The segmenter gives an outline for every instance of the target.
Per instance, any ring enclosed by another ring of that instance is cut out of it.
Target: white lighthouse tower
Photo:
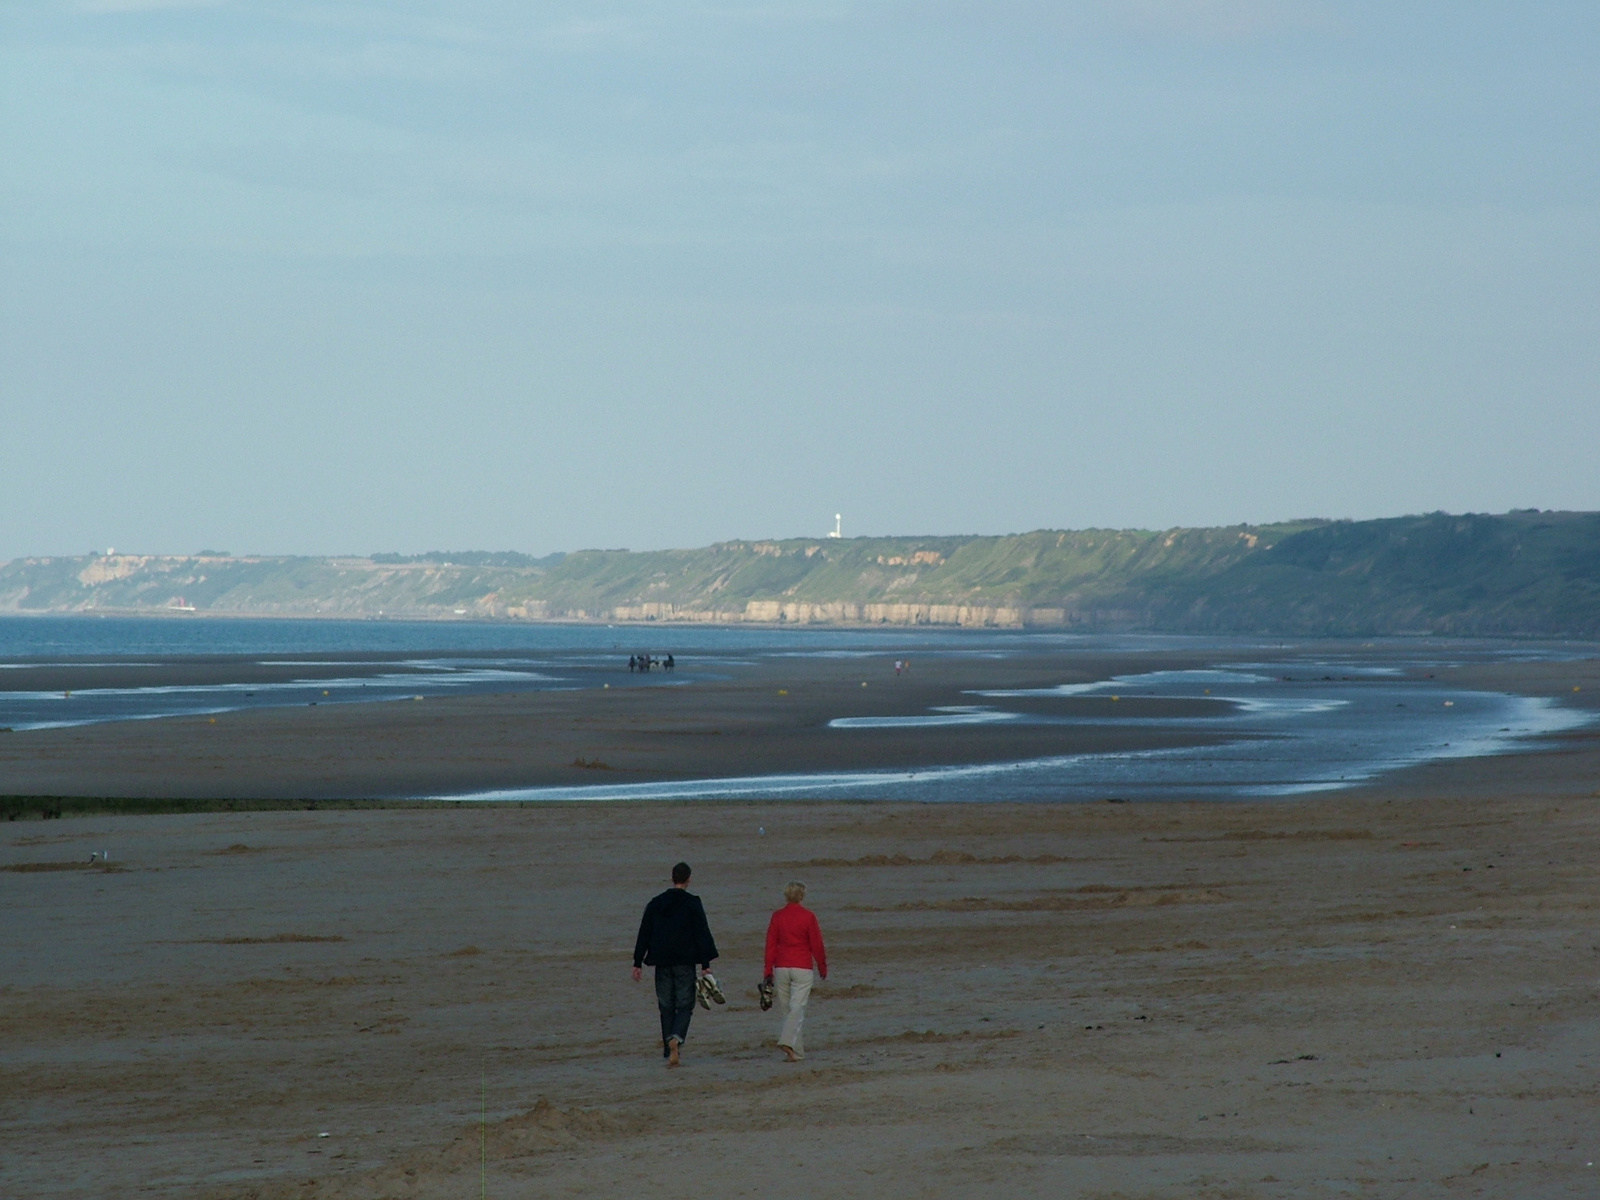
[[[827,538],[837,539],[842,538],[842,514],[836,513],[835,518],[835,526],[833,530],[827,534]]]

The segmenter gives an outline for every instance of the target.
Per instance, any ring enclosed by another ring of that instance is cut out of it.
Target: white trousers
[[[783,1015],[783,1021],[777,1045],[789,1047],[797,1057],[804,1058],[802,1029],[806,1006],[813,983],[813,970],[807,969],[778,967],[774,969],[775,1005]]]

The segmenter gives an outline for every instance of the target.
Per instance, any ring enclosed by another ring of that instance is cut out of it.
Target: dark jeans
[[[676,1037],[680,1043],[685,1040],[695,1005],[696,979],[695,966],[689,965],[655,966],[655,985],[661,1021],[664,1058],[670,1054],[668,1039]]]

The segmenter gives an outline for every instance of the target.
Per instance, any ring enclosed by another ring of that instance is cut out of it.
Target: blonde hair
[[[790,881],[784,888],[784,895],[787,902],[794,903],[800,903],[804,899],[806,892],[806,885],[798,881]]]

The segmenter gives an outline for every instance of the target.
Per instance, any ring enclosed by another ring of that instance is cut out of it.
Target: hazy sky
[[[695,545],[730,537],[820,534],[842,510],[847,535],[1193,524],[1529,507],[1600,508],[1600,4],[1257,0],[858,0],[302,3],[8,2],[0,23],[0,557],[90,550],[285,552]]]

